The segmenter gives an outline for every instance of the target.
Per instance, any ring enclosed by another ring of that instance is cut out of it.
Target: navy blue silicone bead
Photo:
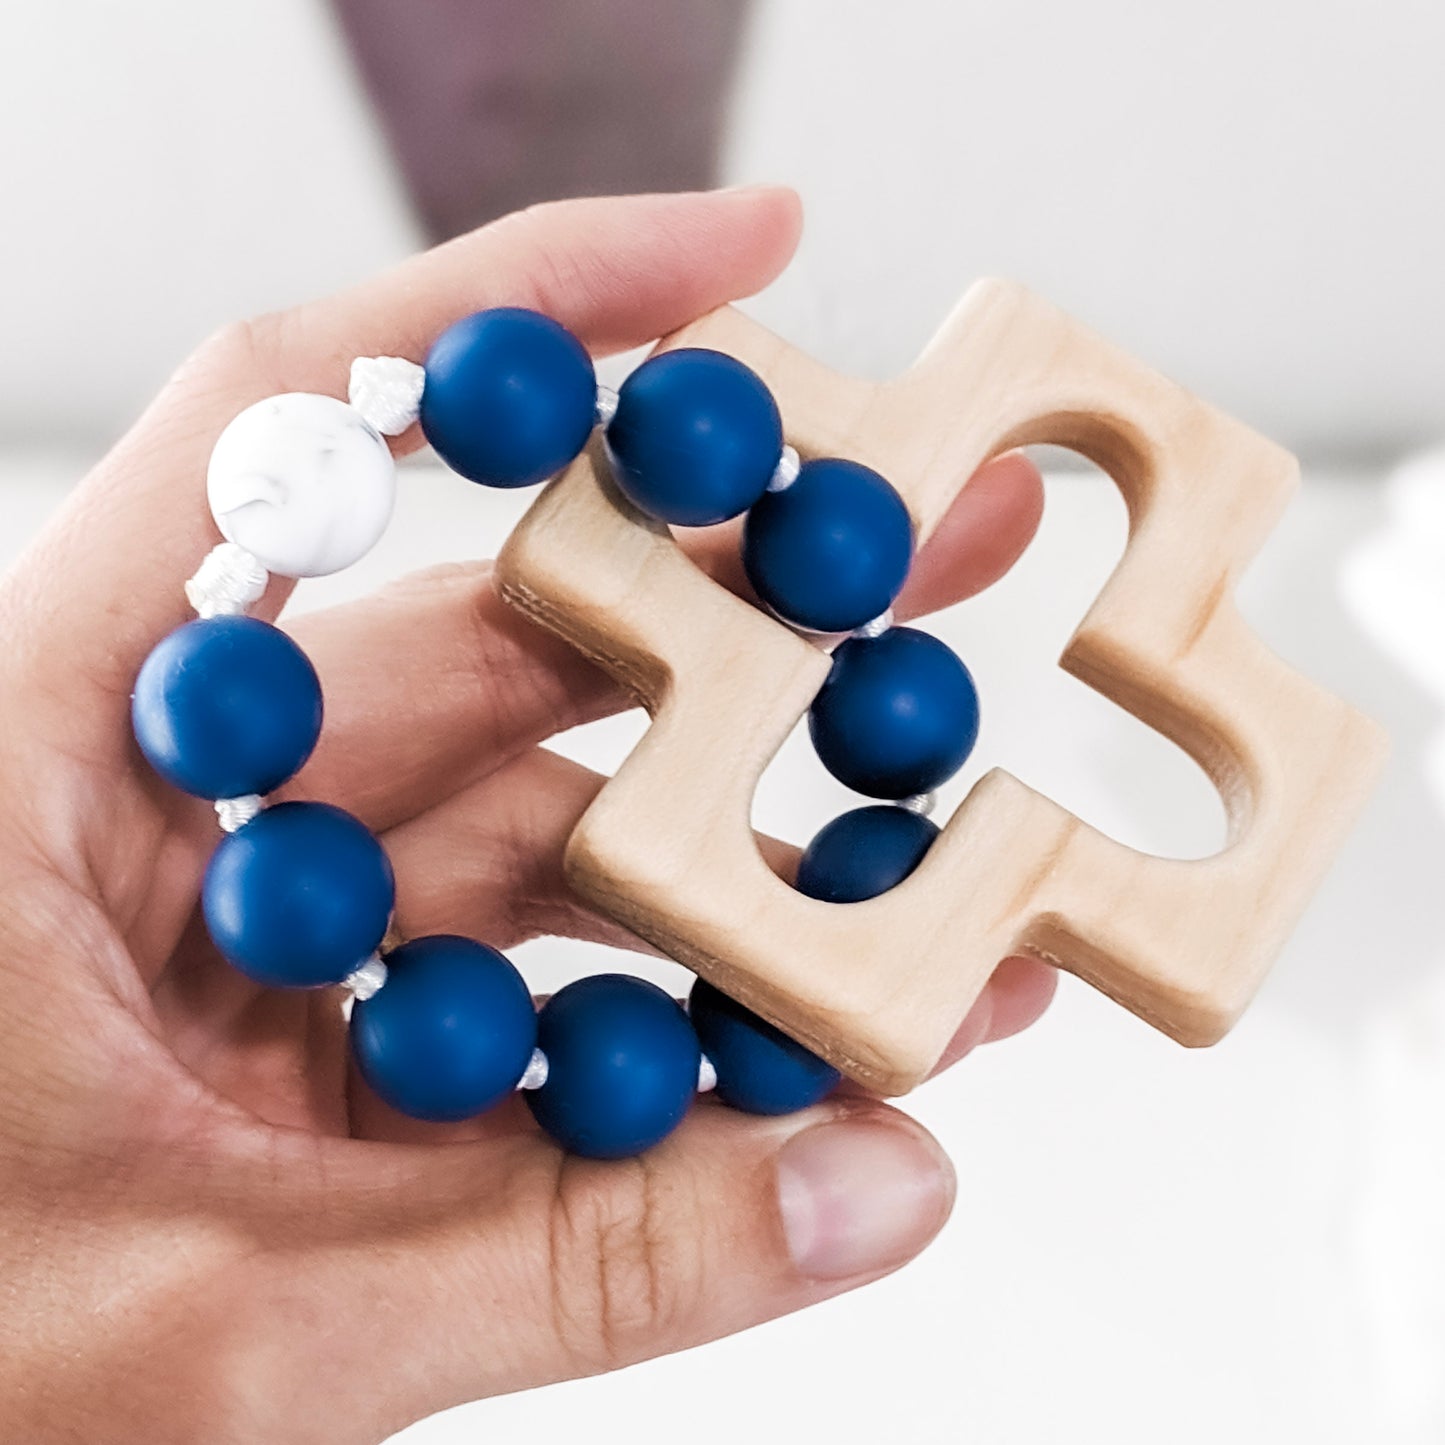
[[[268,808],[218,844],[203,881],[202,906],[208,930],[219,951],[235,968],[261,984],[282,987],[314,987],[339,983],[373,952],[385,933],[395,897],[391,865],[377,840],[354,816],[338,808],[318,802],[287,802]]]
[[[972,677],[960,659],[946,645],[926,633],[908,628],[893,628],[876,638],[849,638],[834,651],[832,670],[810,709],[809,726],[816,752],[828,771],[850,788],[870,796],[896,799],[926,792],[942,784],[962,766],[976,741],[979,723],[978,699]]]
[[[547,1083],[524,1095],[538,1123],[561,1146],[573,1154],[602,1159],[630,1157],[661,1141],[681,1122],[697,1089],[700,1049],[695,1032],[676,1000],[646,981],[626,975],[602,974],[583,978],[561,989],[545,1004],[538,1017],[538,1044],[548,1059]]]
[[[426,359],[420,422],[428,441],[451,468],[474,482],[501,488],[523,487],[546,479],[570,463],[586,444],[595,421],[596,381],[591,360],[579,341],[555,320],[525,308],[494,308],[459,320],[440,335]]]
[[[741,514],[763,495],[779,461],[784,439],[778,407],[763,381],[746,365],[720,352],[699,348],[681,348],[649,358],[630,374],[620,389],[617,409],[606,435],[615,479],[620,490],[643,512],[666,523],[687,526],[713,525]]]
[[[783,1115],[805,1108],[824,1098],[841,1080],[836,1070],[775,1027],[700,978],[695,983],[689,999],[689,1014],[703,1049],[717,1071],[717,1097],[733,1108],[759,1115]]]
[[[809,896],[833,903],[851,903],[873,898],[893,888],[913,872],[940,831],[930,819],[904,808],[882,804],[853,809],[828,822],[813,838],[802,855],[796,879],[797,890]]]
[[[782,492],[765,493],[749,512],[744,527],[742,554],[748,578],[764,603],[788,623],[818,632],[848,632],[881,615],[890,607],[906,580],[913,553],[912,523],[905,505],[896,490],[878,473],[856,462],[828,457],[803,463],[796,480]]]
[[[387,977],[383,987],[369,999],[355,1001],[350,1022],[351,1046],[363,1078],[386,1103],[411,1117],[434,1122],[460,1121],[484,1112],[508,1097],[522,1077],[536,1043],[537,1023],[531,995],[519,972],[503,954],[483,944],[450,934],[413,938],[386,955]]]
[[[132,723],[137,742],[150,764],[167,782],[193,795],[213,800],[271,791],[299,770],[315,746],[322,723],[322,697],[317,675],[303,652],[286,634],[265,622],[242,616],[219,616],[190,622],[170,633],[152,650],[139,671],[132,700]]]

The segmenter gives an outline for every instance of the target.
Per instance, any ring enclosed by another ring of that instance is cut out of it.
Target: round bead
[[[873,898],[895,887],[913,872],[940,831],[930,819],[901,807],[876,805],[849,811],[830,821],[816,834],[803,853],[796,879],[797,889],[808,896],[835,903],[851,903]]]
[[[703,1049],[717,1073],[717,1096],[730,1106],[756,1115],[782,1115],[806,1108],[824,1098],[839,1083],[839,1072],[768,1022],[699,978],[691,989],[689,1015]]]
[[[897,799],[928,792],[952,776],[966,760],[976,740],[979,723],[978,699],[972,677],[957,655],[938,639],[912,628],[892,628],[876,638],[849,638],[835,650],[831,672],[810,709],[809,724],[814,746],[826,769],[847,786],[870,796]]]
[[[426,360],[420,420],[425,435],[443,461],[468,480],[499,488],[523,487],[544,480],[570,463],[586,444],[594,424],[597,386],[591,360],[579,341],[557,321],[524,308],[496,308],[474,314],[452,325],[438,338]]]
[[[793,484],[780,492],[765,493],[748,514],[744,527],[743,560],[750,581],[764,603],[786,622],[816,632],[849,632],[887,611],[907,578],[913,547],[911,519],[898,492],[877,472],[852,461],[830,458],[804,462]]]
[[[149,654],[138,675],[132,700],[132,724],[140,749],[157,772],[176,788],[212,800],[267,793],[292,776],[312,753],[322,725],[322,696],[316,673],[302,650],[284,633],[265,622],[242,616],[219,616],[187,623],[164,638]]]
[[[381,538],[391,517],[395,498],[395,464],[385,441],[352,407],[334,397],[290,392],[265,399],[242,411],[223,431],[210,457],[207,484],[209,506],[224,537],[249,551],[271,572],[295,578],[333,574],[359,559]]]
[[[655,355],[631,373],[620,389],[617,410],[605,434],[618,488],[642,511],[671,525],[710,526],[741,514],[763,495],[780,459],[783,443],[782,423],[776,403],[763,381],[745,365],[724,353],[700,348],[683,348]]]
[[[696,1090],[701,1052],[695,1032],[678,1003],[652,984],[628,975],[604,974],[583,978],[561,989],[544,1006],[538,1018],[538,1045],[549,1060],[546,1084],[524,1095],[539,1124],[555,1141],[570,1152],[592,1158],[622,1158],[640,1153],[666,1137],[684,1117]]]
[[[206,925],[219,951],[236,968],[260,984],[282,987],[313,987],[340,983],[377,948],[386,930],[394,901],[393,871],[378,841],[355,817],[337,807],[315,802],[287,802],[267,809],[219,843],[207,869],[201,894]]]
[[[438,1122],[464,1120],[492,1108],[514,1090],[531,1058],[538,1030],[531,994],[518,971],[503,954],[483,944],[458,936],[436,935],[414,939],[386,954],[387,979],[376,995],[354,1004],[350,1022],[351,1046],[363,1078],[386,1103],[411,1117]]]

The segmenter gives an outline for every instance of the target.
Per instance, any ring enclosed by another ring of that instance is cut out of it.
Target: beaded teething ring
[[[667,525],[708,526],[745,514],[742,560],[757,597],[781,620],[807,633],[844,636],[808,718],[819,759],[846,786],[888,803],[855,809],[825,826],[805,849],[795,886],[806,895],[842,904],[879,896],[911,874],[939,831],[927,816],[933,790],[959,770],[977,738],[978,710],[973,680],[956,654],[931,636],[890,621],[913,556],[913,526],[899,493],[875,470],[842,458],[798,459],[767,386],[744,364],[716,350],[678,349],[649,358],[614,393],[598,386],[588,353],[562,325],[533,311],[500,307],[461,320],[440,336],[423,367],[395,357],[354,361],[348,401],[300,392],[271,397],[244,410],[221,433],[208,464],[208,501],[223,537],[185,587],[198,616],[162,640],[141,667],[133,699],[134,733],[149,763],[173,786],[213,802],[224,833],[203,879],[202,914],[220,954],[253,981],[281,988],[345,987],[353,997],[350,1038],[362,1077],[387,1104],[420,1120],[447,1121],[477,1116],[520,1088],[540,1126],[566,1150],[600,1159],[634,1155],[667,1137],[700,1089],[750,1113],[785,1114],[819,1101],[839,1080],[834,1068],[700,978],[685,1010],[656,986],[626,975],[593,975],[562,988],[538,1013],[516,967],[490,946],[449,934],[415,938],[381,954],[395,899],[392,870],[378,839],[350,813],[321,802],[262,803],[311,755],[322,725],[322,699],[317,675],[301,649],[279,628],[245,615],[273,573],[298,579],[346,568],[379,541],[394,508],[395,466],[386,441],[418,420],[439,457],[467,479],[496,488],[531,486],[568,466],[601,424],[617,486],[637,508]]]

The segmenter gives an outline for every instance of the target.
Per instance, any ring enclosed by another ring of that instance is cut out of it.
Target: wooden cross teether
[[[1272,655],[1239,617],[1232,589],[1297,485],[1298,465],[1284,450],[1167,381],[1022,288],[990,280],[974,287],[912,369],[880,385],[836,375],[730,308],[708,315],[661,344],[713,348],[742,360],[768,382],[799,453],[854,458],[886,476],[906,501],[922,545],[966,478],[994,454],[1030,443],[1057,443],[1082,453],[1116,480],[1130,512],[1127,550],[1059,660],[1064,668],[1184,748],[1209,774],[1227,805],[1229,840],[1216,856],[1186,862],[1141,854],[1106,837],[1004,771],[993,770],[973,788],[914,873],[890,891],[861,903],[831,904],[799,894],[766,866],[748,823],[758,778],[830,673],[827,652],[703,575],[661,526],[623,500],[598,441],[546,489],[514,531],[497,564],[503,597],[594,659],[638,697],[654,721],[579,823],[567,849],[568,880],[582,896],[878,1093],[902,1094],[926,1077],[998,961],[1017,952],[1044,959],[1085,979],[1167,1034],[1190,1046],[1216,1042],[1249,1002],[1365,799],[1384,753],[1380,729]]]

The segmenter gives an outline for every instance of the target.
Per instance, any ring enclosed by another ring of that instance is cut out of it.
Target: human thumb
[[[344,1357],[322,1364],[313,1339],[301,1391],[342,1389],[384,1431],[461,1402],[599,1372],[695,1346],[857,1287],[892,1271],[919,1253],[942,1227],[954,1199],[954,1174],[940,1147],[921,1127],[892,1108],[868,1099],[840,1099],[782,1119],[758,1119],[706,1102],[664,1144],[634,1159],[606,1163],[567,1156],[535,1133],[426,1151],[384,1229],[378,1213],[382,1191],[374,1188],[367,1240],[312,1256],[303,1278],[293,1272],[279,1288],[327,1298],[346,1324]],[[270,1319],[295,1317],[297,1301],[277,1298],[265,1306]]]

